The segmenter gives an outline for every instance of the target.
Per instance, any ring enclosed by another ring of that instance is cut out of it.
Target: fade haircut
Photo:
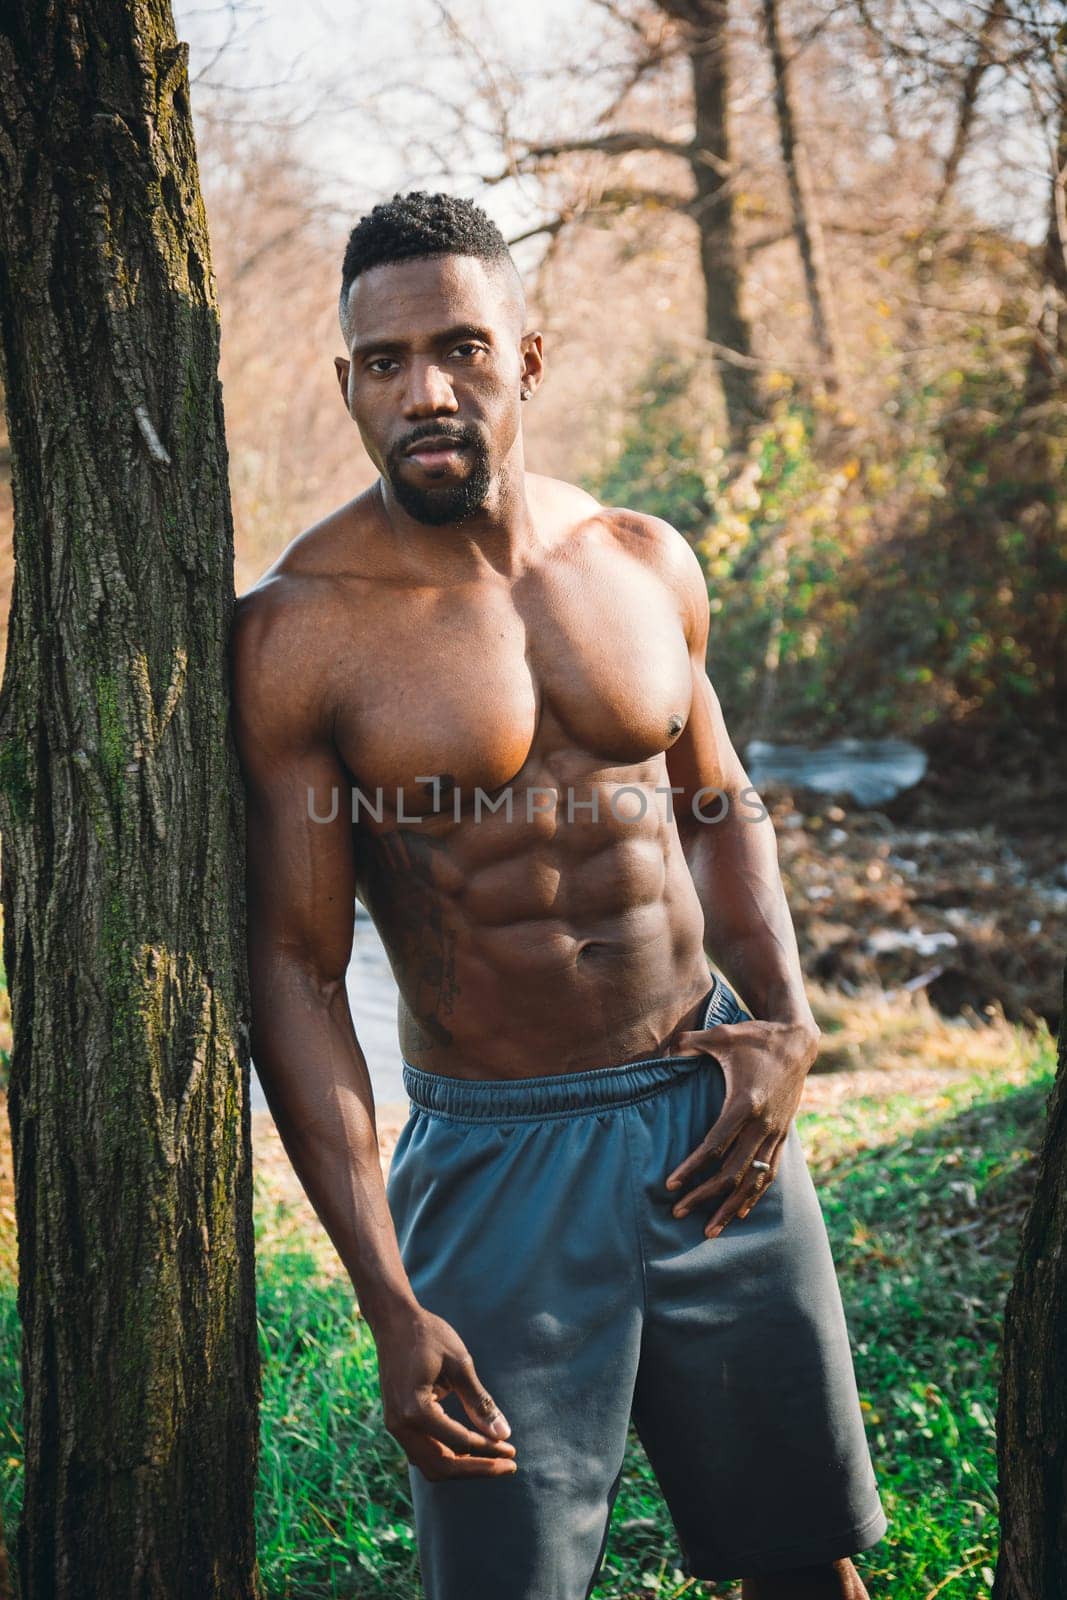
[[[348,334],[347,311],[350,286],[361,273],[379,265],[398,263],[425,257],[455,254],[475,257],[510,272],[521,305],[523,297],[521,280],[503,235],[487,214],[470,200],[439,193],[415,191],[378,204],[356,224],[349,235],[343,262],[339,309],[342,330]]]

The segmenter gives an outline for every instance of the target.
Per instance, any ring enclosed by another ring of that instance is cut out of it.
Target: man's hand
[[[512,1475],[516,1470],[514,1446],[506,1441],[511,1427],[477,1377],[472,1359],[461,1339],[447,1322],[418,1306],[401,1320],[375,1330],[386,1429],[397,1439],[410,1461],[430,1480]],[[451,1391],[458,1395],[474,1427],[466,1428],[447,1414],[439,1401]]]
[[[733,1217],[745,1218],[776,1175],[784,1142],[801,1099],[805,1077],[818,1052],[818,1030],[807,1024],[750,1020],[682,1033],[676,1043],[683,1052],[697,1051],[713,1055],[721,1065],[726,1080],[726,1096],[721,1113],[703,1141],[667,1178],[667,1190],[677,1190],[712,1162],[722,1162],[715,1174],[686,1193],[673,1208],[673,1215],[683,1217],[698,1206],[717,1199],[722,1201],[705,1226],[706,1237],[715,1238]]]

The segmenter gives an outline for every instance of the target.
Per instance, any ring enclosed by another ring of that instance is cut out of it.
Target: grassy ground
[[[940,1021],[922,1005],[886,1003],[873,1024],[869,1004],[824,1009],[829,1052],[849,1068],[811,1081],[800,1128],[822,1198],[844,1294],[871,1445],[892,1530],[860,1563],[873,1595],[905,1600],[975,1600],[989,1593],[996,1546],[994,1426],[998,1329],[1055,1063],[1051,1040],[994,1022],[978,1027]],[[262,1132],[257,1137],[256,1226],[264,1393],[258,1535],[267,1592],[278,1600],[406,1600],[419,1594],[404,1462],[381,1426],[373,1346],[330,1250]],[[725,1596],[736,1592],[683,1579],[661,1497],[635,1440],[630,1451],[597,1600]],[[9,1254],[3,1255],[7,1204],[0,1170],[0,1480],[9,1527],[15,1522],[21,1471],[17,1415],[17,1331]]]

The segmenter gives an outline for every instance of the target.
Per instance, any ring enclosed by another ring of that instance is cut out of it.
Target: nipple
[[[672,739],[678,735],[684,726],[684,721],[680,714],[673,714],[670,718],[668,724],[668,736]]]

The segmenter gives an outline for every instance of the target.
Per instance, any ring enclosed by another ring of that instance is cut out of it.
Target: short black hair
[[[472,201],[442,193],[413,192],[393,195],[392,199],[378,204],[356,224],[349,236],[344,256],[339,306],[341,321],[345,326],[348,297],[352,283],[362,272],[379,265],[397,263],[423,257],[451,254],[473,256],[490,262],[509,263],[518,280],[518,273],[503,235],[488,215]]]

